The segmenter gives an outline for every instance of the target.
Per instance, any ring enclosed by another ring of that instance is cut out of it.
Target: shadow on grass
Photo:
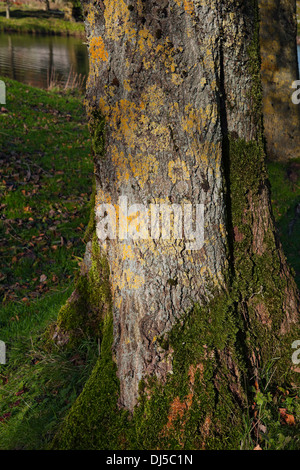
[[[300,290],[300,161],[296,160],[285,162],[268,162],[268,168],[271,185],[271,189],[272,205],[277,227],[282,245],[289,264],[293,269],[295,273],[295,279]]]

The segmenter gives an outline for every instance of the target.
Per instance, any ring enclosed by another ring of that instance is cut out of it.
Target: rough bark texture
[[[95,196],[95,219],[91,219],[88,234],[92,234],[99,224],[96,212],[102,203],[118,204],[120,196],[127,196],[129,204],[159,202],[205,204],[205,244],[201,250],[188,251],[185,240],[108,240],[103,243],[94,235],[86,257],[86,265],[73,297],[61,313],[55,335],[62,342],[69,342],[87,310],[88,325],[98,323],[102,340],[101,357],[83,392],[72,409],[54,444],[55,448],[238,448],[242,423],[241,412],[246,405],[247,385],[254,377],[259,381],[261,368],[276,357],[280,357],[272,379],[280,383],[283,373],[291,372],[290,341],[296,334],[299,306],[297,289],[288,269],[275,232],[270,206],[270,198],[264,159],[262,124],[258,15],[257,2],[252,0],[152,0],[132,2],[121,0],[85,2],[90,61],[87,103],[95,162],[96,189]],[[133,415],[129,421],[126,409]]]
[[[191,307],[193,301],[209,295],[208,284],[218,287],[223,281],[226,256],[224,191],[221,164],[221,125],[217,84],[220,80],[220,17],[216,2],[213,9],[209,4],[201,6],[202,22],[197,21],[197,15],[191,2],[185,6],[163,2],[139,2],[131,11],[124,2],[109,2],[103,11],[98,9],[89,24],[90,50],[92,67],[89,79],[89,102],[93,107],[95,100],[106,120],[105,141],[105,156],[97,159],[96,178],[97,188],[96,205],[111,202],[117,205],[119,196],[127,196],[128,204],[175,203],[205,204],[206,242],[203,250],[186,250],[186,241],[162,240],[131,241],[108,241],[104,247],[110,264],[113,296],[115,336],[114,344],[121,386],[120,403],[132,410],[136,402],[138,385],[143,376],[154,373],[163,380],[172,365],[156,351],[155,338],[170,330],[178,317]]]
[[[297,32],[296,5],[296,0],[259,0],[261,22],[260,35],[262,62],[263,106],[265,133],[268,158],[278,160],[286,160],[300,157],[300,106],[293,103],[291,97],[293,92],[292,83],[298,79],[299,75],[297,59],[297,53],[296,36]]]

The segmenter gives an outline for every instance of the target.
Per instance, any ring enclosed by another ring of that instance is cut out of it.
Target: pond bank
[[[63,19],[63,12],[52,11],[48,12],[41,10],[11,10],[11,18],[7,19],[3,10],[1,7],[0,12],[0,31],[5,32],[27,33],[31,34],[69,36],[85,37],[84,24],[80,22],[74,22]]]
[[[75,80],[78,85],[87,79],[89,69],[87,48],[82,38],[75,36],[49,35],[35,35],[23,33],[5,33],[0,31],[0,75],[14,79],[20,82],[46,89],[58,85],[62,87],[73,88],[77,84],[72,82]]]

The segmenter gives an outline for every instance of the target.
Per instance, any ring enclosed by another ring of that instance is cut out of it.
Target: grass
[[[252,450],[256,448],[263,450],[300,450],[300,404],[297,387],[292,387],[271,389],[270,384],[271,379],[276,367],[276,358],[272,361],[259,371],[260,383],[260,390],[257,383],[252,388],[252,400],[249,404],[249,408],[248,413],[243,416],[245,432],[241,439],[241,450]]]
[[[55,319],[60,308],[71,294],[78,265],[84,253],[83,234],[88,221],[93,171],[90,153],[90,140],[81,99],[70,93],[45,92],[4,78],[7,86],[7,104],[0,111],[0,172],[0,208],[2,212],[0,220],[0,255],[2,262],[0,278],[2,305],[0,309],[0,339],[6,342],[8,364],[0,366],[0,449],[45,449],[89,376],[98,356],[98,345],[87,336],[77,350],[64,351],[58,347],[50,348],[44,333]],[[245,432],[241,439],[241,448],[252,449],[259,444],[262,449],[300,449],[299,432],[300,409],[297,388],[270,390],[268,385],[274,364],[261,371],[262,383],[261,390],[252,389],[252,400],[249,404],[249,415],[245,415]],[[296,279],[300,288],[300,161],[284,163],[267,163],[272,187],[272,201],[274,213],[286,255],[296,274]]]
[[[39,449],[51,438],[57,424],[80,392],[97,356],[97,345],[87,337],[78,351],[49,350],[44,335],[46,327],[56,319],[57,313],[72,291],[72,283],[84,250],[82,239],[89,214],[89,203],[93,173],[89,138],[82,101],[69,93],[64,95],[32,88],[4,78],[7,88],[7,103],[0,111],[0,158],[1,162],[0,189],[1,220],[0,231],[1,282],[0,293],[2,304],[0,308],[0,339],[7,344],[8,364],[0,366],[0,449],[28,448]]]
[[[27,8],[19,9],[22,7],[11,7],[10,12],[11,19],[6,19],[5,14],[5,4],[0,2],[0,31],[7,32],[12,32],[36,34],[61,35],[70,35],[84,37],[85,33],[83,23],[79,22],[71,22],[66,20],[62,17],[58,17],[57,12],[51,11],[47,12],[43,10],[32,9],[28,10]]]

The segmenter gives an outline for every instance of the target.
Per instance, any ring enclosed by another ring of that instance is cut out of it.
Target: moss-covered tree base
[[[158,353],[164,350],[172,359],[172,369],[163,384],[154,377],[146,377],[140,382],[139,401],[132,414],[118,406],[119,383],[113,349],[113,323],[109,285],[108,267],[101,254],[97,239],[93,239],[89,271],[79,278],[76,290],[78,297],[67,304],[59,314],[58,331],[68,331],[68,340],[78,339],[80,331],[94,331],[101,339],[101,356],[83,391],[75,403],[52,444],[55,449],[238,449],[244,427],[243,417],[248,411],[252,385],[259,387],[262,381],[261,370],[273,366],[271,386],[283,385],[292,378],[295,383],[298,376],[292,369],[290,345],[299,335],[296,287],[287,267],[270,218],[268,203],[262,212],[259,201],[265,198],[268,190],[261,147],[255,143],[249,143],[231,138],[229,142],[230,168],[230,186],[233,244],[226,290],[211,292],[211,299],[208,304],[195,304],[194,308],[178,321],[170,332],[156,339]],[[252,224],[255,216],[257,226]],[[93,322],[89,323],[91,311]]]

